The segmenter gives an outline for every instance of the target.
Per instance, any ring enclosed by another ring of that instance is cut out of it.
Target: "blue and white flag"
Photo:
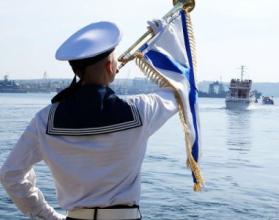
[[[144,56],[141,58],[137,58],[136,62],[143,72],[156,83],[162,86],[170,86],[175,89],[179,106],[179,110],[181,121],[184,126],[187,157],[187,162],[192,171],[194,183],[194,190],[199,191],[203,185],[203,181],[201,176],[199,167],[197,163],[199,159],[200,151],[199,117],[198,115],[197,96],[197,90],[195,80],[193,55],[192,53],[193,41],[190,18],[183,9],[149,41],[140,50]]]

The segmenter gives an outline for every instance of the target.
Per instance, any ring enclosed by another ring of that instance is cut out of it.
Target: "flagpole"
[[[154,34],[150,28],[148,28],[148,30],[131,46],[121,55],[119,56],[118,60],[121,64],[118,67],[118,69],[120,69],[127,64],[127,63],[135,58],[137,54],[138,49],[145,43],[151,39],[154,35]],[[188,12],[192,11],[195,6],[195,0],[173,0],[173,3],[174,7],[168,12],[164,15],[162,19],[166,20],[177,12],[181,9],[187,9]]]

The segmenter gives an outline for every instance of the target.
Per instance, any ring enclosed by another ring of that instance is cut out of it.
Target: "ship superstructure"
[[[229,86],[229,92],[226,97],[225,101],[227,110],[228,109],[247,109],[252,102],[253,102],[252,97],[251,90],[252,84],[252,80],[248,79],[243,79],[244,71],[244,66],[241,66],[241,79],[232,79]]]
[[[5,75],[4,78],[4,80],[0,80],[0,93],[26,93],[27,91],[26,89],[22,88],[14,81],[8,79],[8,75]]]

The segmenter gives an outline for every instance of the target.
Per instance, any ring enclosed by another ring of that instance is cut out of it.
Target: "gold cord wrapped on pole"
[[[187,3],[186,2],[183,6],[183,9],[187,11],[188,12],[190,12],[194,9],[195,5],[195,0],[188,0]],[[173,5],[176,5],[178,1],[179,0],[173,0]]]
[[[121,63],[118,68],[119,69],[126,65],[129,61],[133,60],[137,55],[135,54],[142,45],[151,39],[154,35],[151,29],[148,29],[140,38],[121,55],[119,56],[118,61]],[[162,19],[166,20],[172,16],[182,8],[188,12],[192,11],[195,6],[195,0],[173,0],[173,4],[174,6],[169,12],[164,15]]]

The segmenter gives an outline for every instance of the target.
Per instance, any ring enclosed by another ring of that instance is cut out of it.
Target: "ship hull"
[[[250,107],[251,101],[250,99],[239,99],[235,98],[233,99],[227,99],[225,100],[226,106],[227,109],[244,110],[248,109],[249,105]]]
[[[4,89],[0,88],[0,93],[27,93],[27,90],[23,89]]]

